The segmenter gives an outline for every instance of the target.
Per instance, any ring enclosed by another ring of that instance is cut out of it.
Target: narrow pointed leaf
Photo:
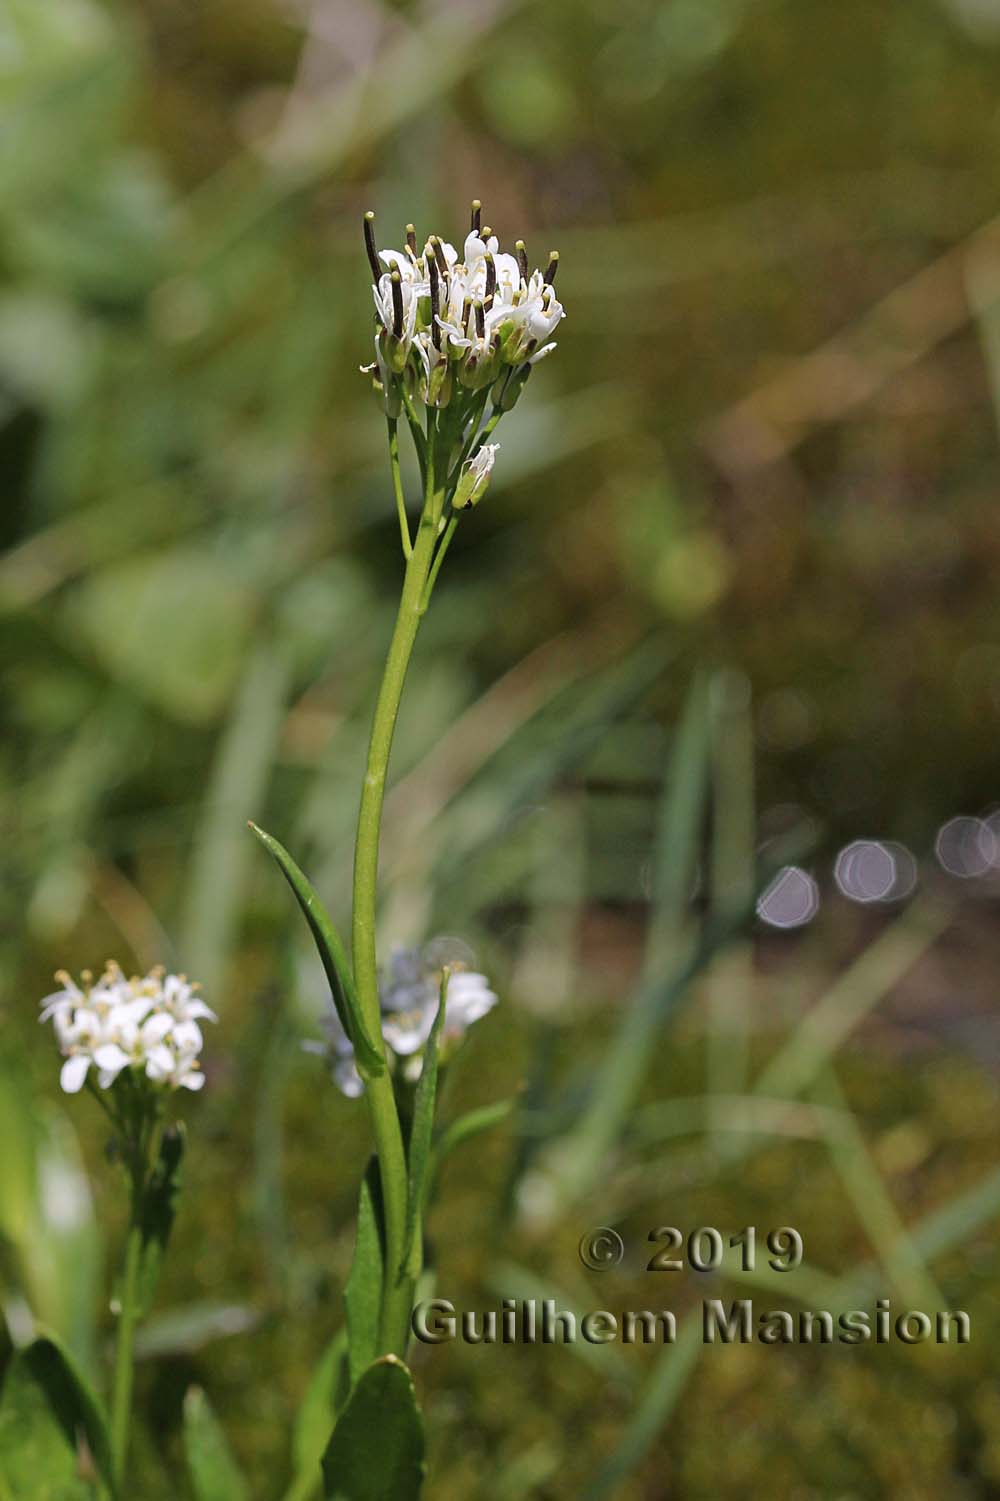
[[[346,1403],[350,1387],[347,1329],[343,1326],[327,1345],[310,1379],[297,1414],[293,1436],[293,1457],[297,1479],[289,1495],[308,1495],[320,1485],[322,1457],[332,1429],[340,1412]]]
[[[5,1379],[0,1407],[0,1476],[13,1496],[55,1501],[93,1501],[98,1480],[113,1494],[110,1446],[106,1418],[98,1399],[62,1345],[53,1336],[39,1337],[15,1355]]]
[[[424,1194],[430,1157],[438,1074],[438,1045],[445,1018],[447,988],[449,972],[445,969],[441,982],[438,1009],[425,1048],[421,1072],[415,1093],[408,1162],[409,1176],[407,1219],[401,1266],[394,1271],[401,1273],[408,1263],[424,1206]]]
[[[458,1147],[491,1129],[508,1118],[514,1110],[517,1102],[510,1097],[466,1112],[442,1130],[434,1146],[429,1178],[433,1179],[442,1164]]]
[[[183,1429],[184,1447],[195,1501],[249,1501],[249,1487],[231,1452],[227,1439],[203,1391],[197,1387],[191,1387],[185,1395],[183,1413],[184,1424]]]
[[[384,1247],[381,1187],[377,1158],[371,1157],[360,1190],[357,1232],[353,1259],[344,1294],[348,1329],[350,1378],[352,1387],[378,1354],[379,1325],[384,1277]]]
[[[317,895],[305,875],[284,847],[274,838],[250,821],[249,827],[276,861],[293,892],[306,919],[324,967],[339,1019],[346,1034],[353,1044],[359,1069],[364,1074],[375,1076],[384,1073],[386,1065],[383,1051],[370,1036],[361,1015],[345,950],[341,941]]]
[[[330,1501],[418,1501],[425,1473],[423,1424],[409,1371],[395,1356],[387,1355],[367,1368],[336,1425],[322,1462],[325,1498]]]

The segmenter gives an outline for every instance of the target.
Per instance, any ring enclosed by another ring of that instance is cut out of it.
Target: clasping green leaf
[[[408,1368],[395,1356],[388,1355],[374,1362],[363,1374],[336,1425],[322,1461],[325,1498],[332,1501],[418,1501],[425,1472],[423,1424]]]
[[[276,861],[290,886],[306,919],[324,967],[340,1022],[355,1051],[357,1065],[362,1076],[378,1076],[385,1072],[386,1066],[383,1049],[369,1034],[361,1014],[347,957],[344,947],[315,891],[300,868],[280,842],[251,821],[248,826]]]

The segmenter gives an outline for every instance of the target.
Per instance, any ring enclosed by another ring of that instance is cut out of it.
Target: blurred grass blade
[[[324,1496],[330,1501],[417,1501],[425,1472],[423,1424],[409,1371],[395,1356],[388,1355],[375,1362],[364,1372],[337,1423],[323,1458]]]
[[[341,1025],[354,1047],[360,1070],[374,1076],[384,1073],[386,1065],[383,1051],[369,1036],[358,1005],[349,964],[343,945],[318,897],[304,874],[284,847],[274,838],[251,821],[248,826],[277,862],[293,892],[306,919],[324,967]]]
[[[686,971],[683,938],[695,877],[707,786],[708,736],[705,683],[698,679],[689,693],[669,764],[661,806],[653,884],[653,910],[640,981],[596,1079],[593,1094],[581,1120],[566,1142],[558,1146],[558,1191],[564,1203],[579,1197],[596,1177],[632,1111],[645,1074],[651,1065],[655,1040],[669,1004],[676,998],[675,976]]]
[[[93,1482],[99,1478],[113,1493],[111,1455],[106,1419],[98,1400],[64,1348],[53,1336],[41,1337],[15,1355],[5,1379],[0,1404],[0,1471],[15,1498],[54,1495],[69,1501],[93,1501]]]
[[[886,1274],[901,1295],[915,1308],[931,1311],[945,1309],[947,1304],[891,1198],[882,1175],[872,1158],[859,1125],[832,1070],[825,1070],[812,1093],[818,1101],[834,1108],[821,1114],[830,1156],[872,1246],[880,1258]]]
[[[582,1496],[582,1501],[605,1501],[620,1494],[621,1482],[643,1462],[663,1427],[669,1420],[695,1369],[702,1346],[702,1317],[700,1312],[692,1312],[680,1323],[675,1344],[666,1347],[658,1357],[654,1373],[627,1424],[619,1444]]]
[[[770,1096],[795,1095],[806,1089],[814,1081],[850,1033],[927,951],[953,919],[953,909],[946,902],[918,899],[840,975],[820,1001],[807,1013],[783,1047],[762,1070],[754,1085],[754,1093]]]
[[[534,1303],[539,1306],[544,1300],[552,1300],[560,1312],[565,1311],[573,1317],[578,1328],[589,1307],[593,1306],[587,1291],[575,1296],[549,1278],[521,1264],[506,1260],[496,1260],[489,1269],[486,1281],[498,1298],[514,1298],[518,1303]],[[633,1383],[633,1367],[617,1343],[595,1343],[578,1338],[566,1342],[565,1350],[591,1369],[625,1390],[630,1390]]]
[[[742,673],[731,671],[717,672],[710,684],[711,761],[712,779],[711,914],[721,927],[740,921],[752,908],[756,891],[753,727],[751,713],[750,684]],[[708,985],[707,1085],[710,1095],[741,1095],[744,1089],[747,1073],[748,1016],[753,975],[749,940],[730,945],[712,964]]]
[[[184,1448],[195,1501],[249,1501],[250,1491],[246,1480],[236,1463],[223,1430],[212,1410],[203,1390],[191,1386],[184,1397],[183,1418]]]
[[[400,1267],[390,1269],[393,1276],[401,1275],[409,1262],[414,1243],[422,1224],[428,1167],[430,1159],[438,1074],[438,1048],[445,1017],[449,971],[445,969],[441,979],[438,1007],[425,1048],[420,1075],[415,1092],[408,1156],[408,1193],[406,1226]]]
[[[377,1158],[371,1157],[360,1188],[356,1238],[352,1262],[344,1293],[349,1345],[349,1367],[352,1387],[374,1359],[378,1351],[379,1324],[385,1269],[381,1183]]]
[[[209,997],[220,990],[246,890],[249,857],[253,851],[240,836],[240,824],[263,802],[283,722],[289,678],[289,667],[270,643],[256,647],[250,657],[216,753],[197,826],[180,946],[188,972],[197,976]]]

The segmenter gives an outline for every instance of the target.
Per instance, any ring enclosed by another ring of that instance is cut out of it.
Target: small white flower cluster
[[[65,971],[55,975],[63,988],[42,1000],[40,1021],[51,1021],[64,1059],[59,1082],[66,1093],[80,1092],[93,1066],[100,1088],[109,1088],[125,1069],[140,1070],[151,1082],[171,1088],[201,1089],[205,1079],[197,1060],[204,1042],[198,1021],[217,1019],[186,977],[168,974],[159,966],[144,977],[127,978],[115,961],[109,961],[98,980],[85,970],[79,987]]]
[[[426,405],[446,407],[460,388],[474,392],[494,384],[494,401],[508,410],[530,368],[557,347],[551,336],[566,313],[553,290],[559,255],[552,251],[546,270],[530,270],[524,243],[518,240],[515,255],[500,252],[498,238],[481,223],[481,206],[476,200],[461,256],[453,245],[432,234],[419,250],[413,225],[407,226],[406,249],[376,251],[373,214],[364,216],[366,248],[373,276],[372,292],[376,313],[375,364],[364,369],[374,372],[391,416],[399,410],[399,379]]]
[[[422,1068],[422,1053],[438,1011],[443,968],[449,968],[441,1046],[442,1054],[462,1038],[469,1027],[492,1009],[498,999],[485,976],[470,969],[471,955],[457,940],[437,938],[420,950],[399,948],[393,952],[388,973],[379,977],[383,1038],[400,1061],[404,1078],[415,1083]],[[345,1095],[354,1099],[363,1092],[364,1086],[355,1064],[354,1050],[335,1013],[322,1021],[328,1036],[328,1043],[305,1043],[306,1050],[330,1057],[334,1080]]]

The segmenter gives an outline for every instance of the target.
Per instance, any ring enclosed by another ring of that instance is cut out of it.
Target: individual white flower
[[[466,461],[453,500],[453,506],[457,510],[473,507],[479,502],[488,487],[499,443],[486,443],[481,446],[471,458]]]
[[[198,993],[200,987],[195,983],[189,982],[185,975],[165,975],[162,981],[158,1002],[159,1006],[179,1022],[194,1021],[200,1019],[216,1022],[218,1018],[202,999]]]

